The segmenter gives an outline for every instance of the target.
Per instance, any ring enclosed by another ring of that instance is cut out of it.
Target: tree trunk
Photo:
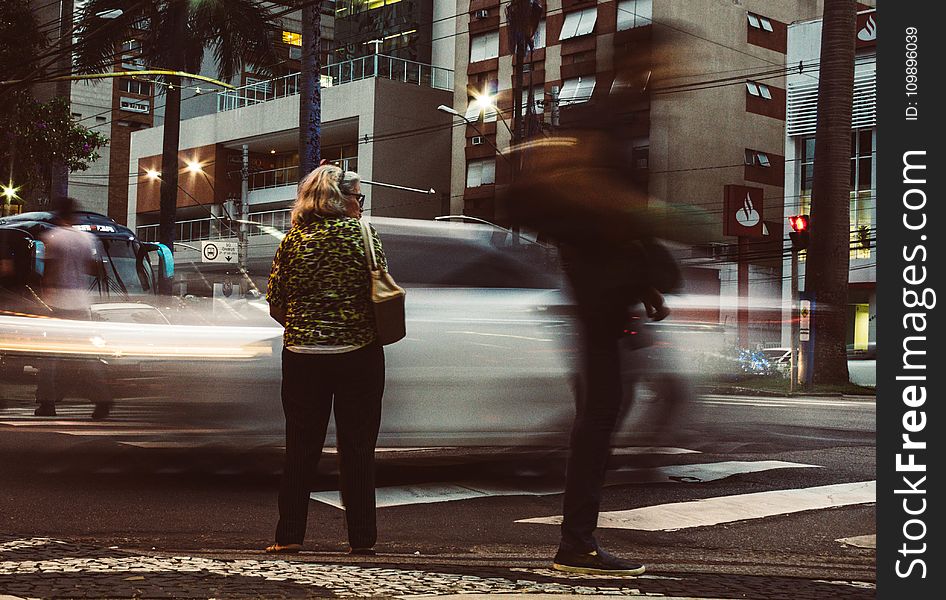
[[[806,289],[815,293],[815,310],[813,316],[814,355],[813,360],[813,382],[823,384],[846,384],[849,380],[846,357],[847,304],[850,246],[850,209],[851,127],[853,95],[856,23],[856,4],[854,0],[832,0],[825,3],[821,47],[817,122],[812,195],[810,247],[807,258]]]
[[[159,241],[167,246],[173,251],[176,234],[176,215],[178,184],[180,166],[178,153],[180,134],[181,77],[169,76],[167,80],[168,85],[166,90],[161,171],[160,202]]]
[[[70,73],[72,68],[72,56],[71,47],[74,29],[73,25],[74,19],[74,0],[61,0],[59,36],[59,49],[61,54],[57,63],[57,70],[64,74]],[[69,196],[69,168],[63,160],[54,160],[50,166],[50,183],[49,198],[54,198],[60,196]],[[67,102],[71,102],[71,92],[72,80],[57,81],[55,87],[57,97],[65,98]]]
[[[320,29],[322,2],[303,4],[301,25],[302,33],[302,52],[300,82],[299,149],[299,176],[300,180],[317,167],[320,161],[321,90],[320,85]]]

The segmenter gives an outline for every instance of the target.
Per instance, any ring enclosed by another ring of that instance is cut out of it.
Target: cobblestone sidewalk
[[[259,558],[215,558],[134,552],[46,538],[20,539],[0,536],[0,597],[31,598],[199,598],[203,599],[380,597],[403,598],[459,595],[530,594],[722,598],[861,599],[874,598],[874,585],[869,582],[813,581],[788,578],[663,574],[648,574],[635,578],[586,577],[562,574],[552,570],[512,566],[501,568],[438,566],[427,556],[411,566],[386,564],[382,555],[360,564],[333,564],[331,555],[303,553],[290,559],[273,559],[261,554]]]

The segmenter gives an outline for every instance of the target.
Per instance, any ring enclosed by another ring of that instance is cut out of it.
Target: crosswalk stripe
[[[696,482],[703,482],[714,481],[739,474],[758,472],[776,469],[791,468],[821,468],[817,465],[772,460],[774,461],[726,461],[711,463],[700,463],[677,465],[672,465],[650,468],[629,468],[619,469],[617,473],[640,475],[632,479],[634,483],[653,483],[677,481]]]
[[[858,482],[796,489],[761,492],[711,498],[651,506],[628,510],[603,512],[599,514],[598,528],[628,529],[651,531],[667,531],[761,518],[811,510],[815,510],[876,502],[876,481]],[[561,524],[561,516],[520,519],[516,523],[530,523],[556,525]]]
[[[448,484],[436,483],[381,487],[376,489],[376,503],[379,508],[417,504],[436,503],[482,498],[494,496],[541,496],[559,494],[563,491],[561,485],[538,482],[531,486],[509,485],[473,481]],[[631,483],[674,482],[683,483],[713,481],[737,474],[784,468],[818,468],[814,465],[778,461],[726,461],[715,463],[676,465],[654,468],[633,468],[616,471],[609,474],[607,485],[618,485]],[[339,508],[343,507],[338,491],[323,491],[310,493],[310,499]]]

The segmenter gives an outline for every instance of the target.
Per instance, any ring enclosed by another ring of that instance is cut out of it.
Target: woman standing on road
[[[312,171],[300,184],[292,215],[292,226],[276,252],[268,286],[269,314],[285,327],[282,360],[282,400],[286,421],[286,455],[278,502],[279,515],[274,544],[265,549],[270,553],[293,553],[301,550],[306,531],[310,478],[320,458],[329,419],[334,404],[340,467],[340,481],[351,554],[372,554],[377,537],[374,472],[374,453],[379,430],[385,375],[383,347],[378,344],[369,293],[369,276],[360,218],[365,196],[361,192],[359,175],[327,164]],[[379,265],[387,266],[378,234],[369,227]]]

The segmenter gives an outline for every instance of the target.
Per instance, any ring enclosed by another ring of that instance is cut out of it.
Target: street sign
[[[810,327],[811,305],[811,301],[802,299],[799,303],[799,337],[800,341],[810,341]]]
[[[209,263],[229,263],[236,264],[238,256],[238,243],[234,241],[201,241],[201,252],[202,262]]]

